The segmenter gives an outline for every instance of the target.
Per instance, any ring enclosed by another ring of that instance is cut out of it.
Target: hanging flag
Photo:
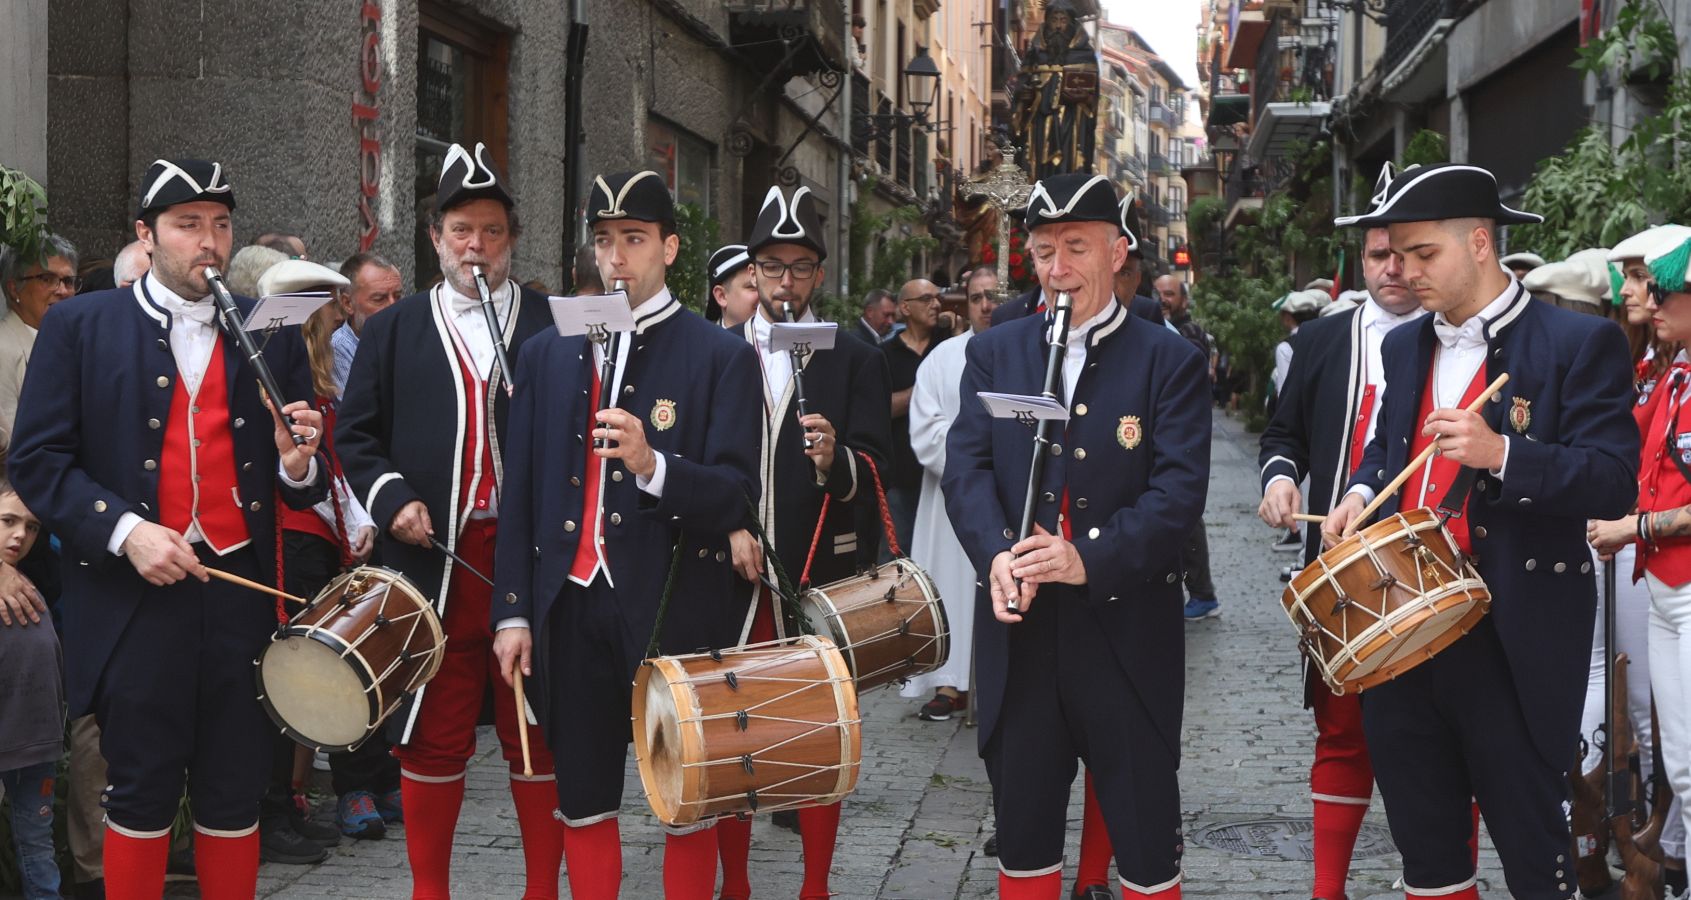
[[[1341,286],[1344,282],[1343,275],[1346,253],[1345,248],[1341,247],[1339,253],[1337,264],[1332,280],[1332,286],[1329,292],[1331,297],[1336,300],[1341,292]]]

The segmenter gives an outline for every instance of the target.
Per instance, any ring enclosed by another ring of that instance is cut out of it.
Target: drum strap
[[[750,515],[751,529],[758,538],[765,558],[775,574],[776,581],[772,584],[765,579],[765,584],[776,597],[789,618],[796,622],[801,634],[814,634],[814,630],[798,602],[798,598],[804,586],[803,582],[796,590],[760,520],[755,504],[747,496],[746,503]],[[824,495],[824,514],[828,496]]]
[[[659,655],[659,646],[668,607],[673,591],[684,545],[685,531],[677,535],[668,572],[661,595],[653,630],[645,652],[645,658],[650,659]]]
[[[1434,508],[1442,519],[1462,518],[1464,508],[1478,474],[1477,469],[1465,466],[1460,468],[1459,472]]]
[[[878,472],[878,468],[870,457],[862,451],[853,451],[868,468],[875,486],[875,492],[879,507],[882,527],[892,557],[899,558],[904,556],[897,537],[883,485]],[[822,537],[831,495],[825,494],[814,534],[800,579],[799,586],[802,591],[809,586],[811,565]]]

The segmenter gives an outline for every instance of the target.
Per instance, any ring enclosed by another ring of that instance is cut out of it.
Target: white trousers
[[[1651,602],[1650,589],[1642,582],[1631,581],[1636,548],[1630,544],[1616,555],[1617,599],[1615,651],[1627,655],[1627,712],[1638,743],[1643,776],[1647,782],[1653,770],[1653,729],[1650,710],[1651,688],[1648,643],[1648,626]],[[1598,599],[1587,693],[1580,733],[1588,745],[1581,770],[1587,774],[1598,766],[1601,756],[1596,735],[1600,728],[1605,702],[1604,627],[1603,562],[1596,561]]]
[[[1683,857],[1685,834],[1691,827],[1686,814],[1691,808],[1691,583],[1672,589],[1654,576],[1646,573],[1652,603],[1648,623],[1648,645],[1650,657],[1650,682],[1654,692],[1662,758],[1666,776],[1674,791],[1678,814],[1670,814],[1669,827],[1664,829],[1663,848],[1668,855]]]

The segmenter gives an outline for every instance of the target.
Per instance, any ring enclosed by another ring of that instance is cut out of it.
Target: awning
[[[1312,141],[1320,136],[1331,110],[1330,104],[1324,101],[1305,103],[1284,102],[1267,104],[1258,113],[1255,128],[1250,138],[1247,151],[1251,159],[1262,160],[1284,156],[1294,143]]]

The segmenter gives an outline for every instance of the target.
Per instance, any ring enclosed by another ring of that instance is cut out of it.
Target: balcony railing
[[[780,68],[779,75],[789,78],[827,70],[844,71],[848,64],[842,53],[844,9],[841,0],[724,0],[723,7],[729,15],[731,41],[757,69],[765,71]]]
[[[1148,172],[1152,175],[1162,175],[1169,173],[1169,167],[1167,159],[1163,154],[1153,153],[1148,156]]]
[[[1167,227],[1171,220],[1170,210],[1161,203],[1151,202],[1146,204],[1151,224],[1156,227]]]
[[[1240,200],[1265,197],[1264,183],[1260,176],[1259,169],[1255,163],[1242,157],[1231,166],[1225,182],[1224,195],[1226,208],[1231,210]]]
[[[1390,73],[1402,62],[1439,19],[1453,17],[1459,0],[1389,0],[1385,8],[1386,43],[1378,68],[1380,72]]]
[[[1166,128],[1174,128],[1178,127],[1173,111],[1161,103],[1157,102],[1151,102],[1148,107],[1147,121],[1151,125],[1159,125]]]
[[[1259,50],[1251,87],[1253,123],[1269,103],[1312,103],[1330,100],[1332,91],[1328,65],[1336,48],[1320,26],[1301,26],[1277,15],[1271,22]]]

